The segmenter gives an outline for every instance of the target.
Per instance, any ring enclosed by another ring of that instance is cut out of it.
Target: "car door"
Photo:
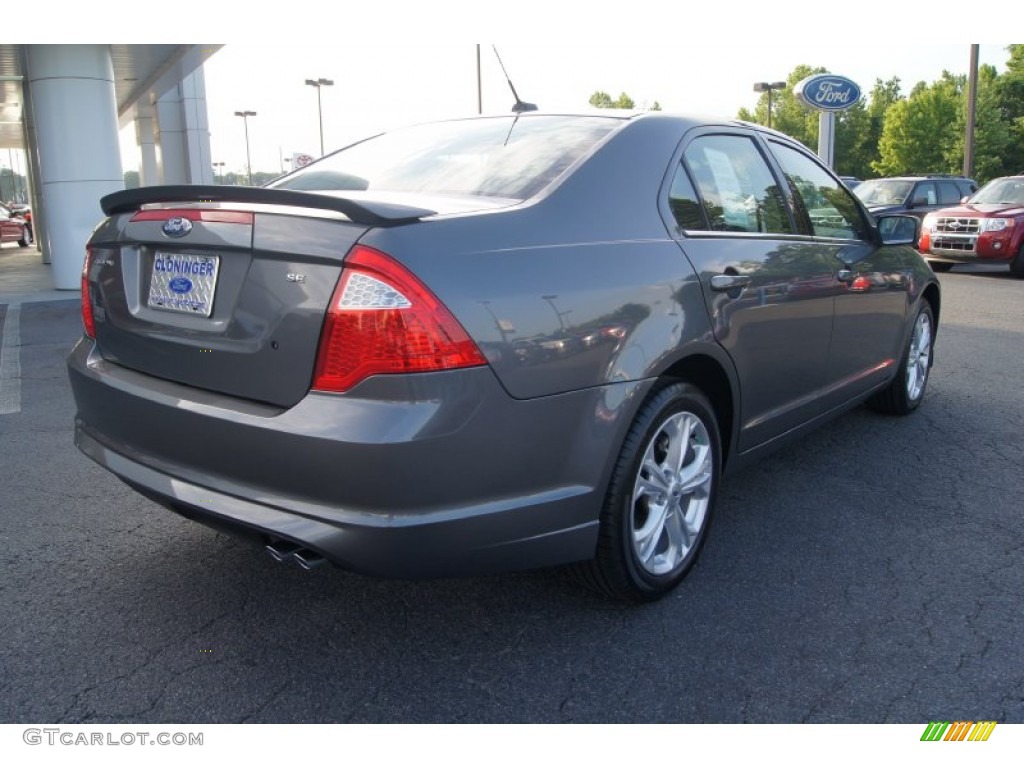
[[[768,145],[792,189],[797,217],[808,226],[824,258],[828,259],[836,271],[835,316],[827,362],[824,401],[829,408],[861,395],[890,377],[902,344],[902,332],[906,312],[909,265],[904,246],[882,246],[874,227],[853,194],[831,175],[815,157],[793,145],[770,139]]]
[[[785,195],[753,131],[714,129],[689,134],[673,171],[664,202],[665,217],[679,244],[699,275],[715,338],[731,357],[739,378],[739,451],[751,449],[821,414],[818,394],[823,386],[832,328],[836,263],[810,235],[799,233]]]

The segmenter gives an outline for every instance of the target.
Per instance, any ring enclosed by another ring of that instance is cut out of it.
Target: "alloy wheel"
[[[707,427],[697,415],[685,411],[669,415],[654,432],[644,452],[634,485],[632,497],[632,546],[639,565],[650,574],[659,575],[670,573],[680,565],[694,546],[706,519],[713,481],[714,459]]]

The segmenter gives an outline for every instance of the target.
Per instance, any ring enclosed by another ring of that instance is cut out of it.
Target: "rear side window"
[[[695,138],[684,151],[683,164],[677,171],[671,188],[673,197],[670,204],[678,224],[684,229],[713,231],[792,234],[792,224],[777,182],[766,161],[751,138],[737,135],[709,135]],[[682,194],[692,178],[692,185],[688,189],[691,196],[695,188],[697,199],[686,199]],[[692,212],[695,203],[700,213]]]
[[[337,152],[270,185],[274,188],[316,191],[343,190],[381,192],[411,192],[448,195],[465,195],[521,200],[535,195],[575,162],[588,154],[605,136],[625,123],[621,118],[535,115],[525,115],[452,121],[414,126],[382,134]]]
[[[962,196],[956,183],[949,181],[940,181],[938,184],[938,203],[943,205],[954,204],[958,203]]]
[[[792,188],[802,216],[806,216],[814,235],[818,237],[849,239],[868,239],[868,226],[851,192],[843,185],[832,177],[818,162],[802,152],[781,143],[770,141],[771,148]]]
[[[709,226],[702,207],[692,183],[684,167],[680,165],[677,169],[671,185],[669,196],[669,205],[677,224],[681,229],[692,231],[708,230]]]

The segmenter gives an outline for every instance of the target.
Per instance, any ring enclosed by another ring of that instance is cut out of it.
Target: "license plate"
[[[154,260],[147,305],[152,308],[192,314],[209,317],[212,312],[219,269],[219,256],[172,253],[156,251]]]

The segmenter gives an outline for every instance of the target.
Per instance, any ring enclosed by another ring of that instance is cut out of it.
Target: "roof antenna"
[[[520,99],[510,79],[495,44],[491,44],[505,76],[509,86],[516,101],[512,108],[512,112],[519,113],[538,110],[537,105],[532,103],[524,102]]]

